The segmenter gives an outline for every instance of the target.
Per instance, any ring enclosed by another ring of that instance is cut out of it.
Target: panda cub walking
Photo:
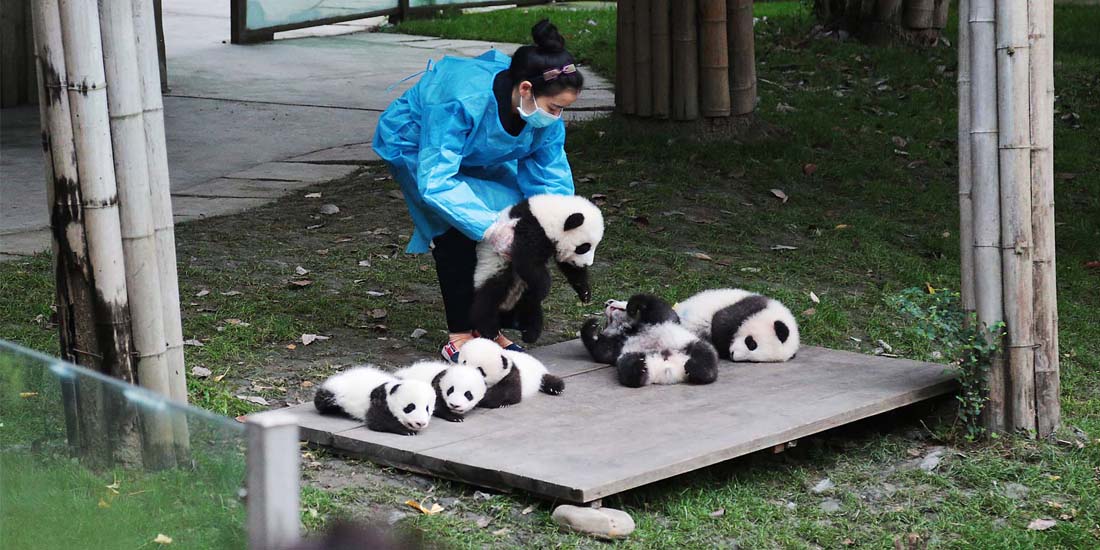
[[[359,366],[334,375],[323,382],[315,394],[314,405],[320,414],[347,416],[365,423],[370,430],[405,435],[414,435],[427,426],[433,413],[437,395],[429,383],[418,380],[401,380],[373,366]]]
[[[474,408],[486,394],[487,387],[484,376],[472,367],[435,361],[422,361],[397,371],[395,375],[399,378],[407,380],[418,380],[430,383],[437,395],[433,415],[451,422],[463,422],[465,414]]]
[[[564,390],[565,384],[561,378],[549,373],[545,366],[536,358],[525,353],[502,349],[494,341],[483,338],[476,338],[465,343],[461,348],[460,359],[462,364],[476,369],[483,374],[488,389],[478,406],[485,408],[496,408],[517,404],[541,391],[550,395],[560,395]]]
[[[675,384],[685,382],[696,384],[708,384],[716,381],[718,359],[716,351],[711,345],[680,325],[678,316],[666,302],[655,296],[647,294],[636,294],[625,304],[625,316],[620,302],[609,301],[605,310],[606,326],[601,332],[596,319],[589,319],[583,326],[581,332],[582,339],[591,356],[599,362],[615,365],[620,383],[629,387],[640,387],[650,384]]]
[[[675,310],[684,326],[702,338],[710,340],[722,359],[753,362],[777,362],[786,361],[794,357],[800,346],[799,330],[796,320],[787,307],[778,301],[762,295],[735,288],[725,288],[703,291],[676,305]]]

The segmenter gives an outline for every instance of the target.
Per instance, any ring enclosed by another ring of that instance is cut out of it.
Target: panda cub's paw
[[[622,385],[635,388],[645,386],[647,382],[648,372],[645,361],[645,356],[640,353],[627,353],[620,356],[616,364],[619,381]]]

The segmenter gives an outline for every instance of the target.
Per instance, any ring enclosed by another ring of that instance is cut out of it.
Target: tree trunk
[[[653,117],[661,119],[668,119],[671,108],[670,88],[671,84],[671,72],[670,21],[669,0],[650,0],[651,6],[651,15],[650,20],[652,41],[651,45],[652,69],[652,89]]]
[[[650,117],[653,111],[652,92],[653,88],[652,79],[651,16],[650,8],[651,0],[634,0],[634,41],[633,45],[635,65],[635,81],[636,107],[635,114],[642,117]]]
[[[729,68],[727,42],[727,19],[725,0],[700,0],[699,5],[700,49],[700,66],[701,70],[700,93],[701,114],[705,117],[727,117],[731,114],[730,103]]]
[[[753,17],[752,13],[753,5],[752,0],[727,0],[727,11],[728,23],[727,30],[730,92],[731,96],[731,111],[733,115],[747,115],[755,110],[757,90],[755,63]]]
[[[699,70],[698,66],[699,56],[698,52],[695,2],[674,3],[671,15],[672,73],[672,118],[681,121],[694,120],[699,117]]]
[[[949,0],[814,0],[814,12],[827,30],[854,36],[868,43],[877,44],[903,43],[933,45],[937,43],[943,30],[946,26]]]

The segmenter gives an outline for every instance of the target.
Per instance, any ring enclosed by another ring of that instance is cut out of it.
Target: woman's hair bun
[[[565,50],[565,40],[560,33],[556,26],[547,19],[542,19],[532,27],[532,34],[533,40],[539,51],[545,53],[557,53]]]

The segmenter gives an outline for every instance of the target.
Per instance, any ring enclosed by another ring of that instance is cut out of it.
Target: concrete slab
[[[305,162],[325,164],[348,164],[361,165],[381,162],[380,158],[373,150],[369,142],[326,149],[291,158],[286,162]]]
[[[298,189],[311,186],[313,182],[291,181],[275,181],[269,180],[220,178],[215,180],[189,188],[173,195],[175,197],[211,197],[234,198],[263,198],[274,199],[288,194]]]
[[[519,405],[497,410],[476,410],[461,424],[434,420],[426,431],[411,437],[369,431],[350,420],[319,416],[310,403],[284,410],[298,417],[303,439],[392,466],[487,487],[524,490],[546,498],[578,502],[587,502],[803,437],[953,391],[957,385],[943,365],[865,355],[805,346],[794,361],[777,364],[724,363],[717,382],[704,386],[680,385],[628,389],[617,384],[613,367],[592,364],[578,340],[534,350],[552,370],[564,374],[567,386],[562,396],[539,395]]]
[[[172,197],[174,220],[177,224],[195,220],[233,214],[271,203],[273,199],[257,198],[190,197]]]
[[[52,237],[49,229],[37,229],[39,230],[24,231],[0,234],[0,254],[11,256],[29,256],[50,249]]]
[[[358,170],[357,166],[339,165],[313,164],[297,162],[269,162],[241,171],[228,174],[226,178],[265,180],[302,182],[316,183],[344,177]]]

